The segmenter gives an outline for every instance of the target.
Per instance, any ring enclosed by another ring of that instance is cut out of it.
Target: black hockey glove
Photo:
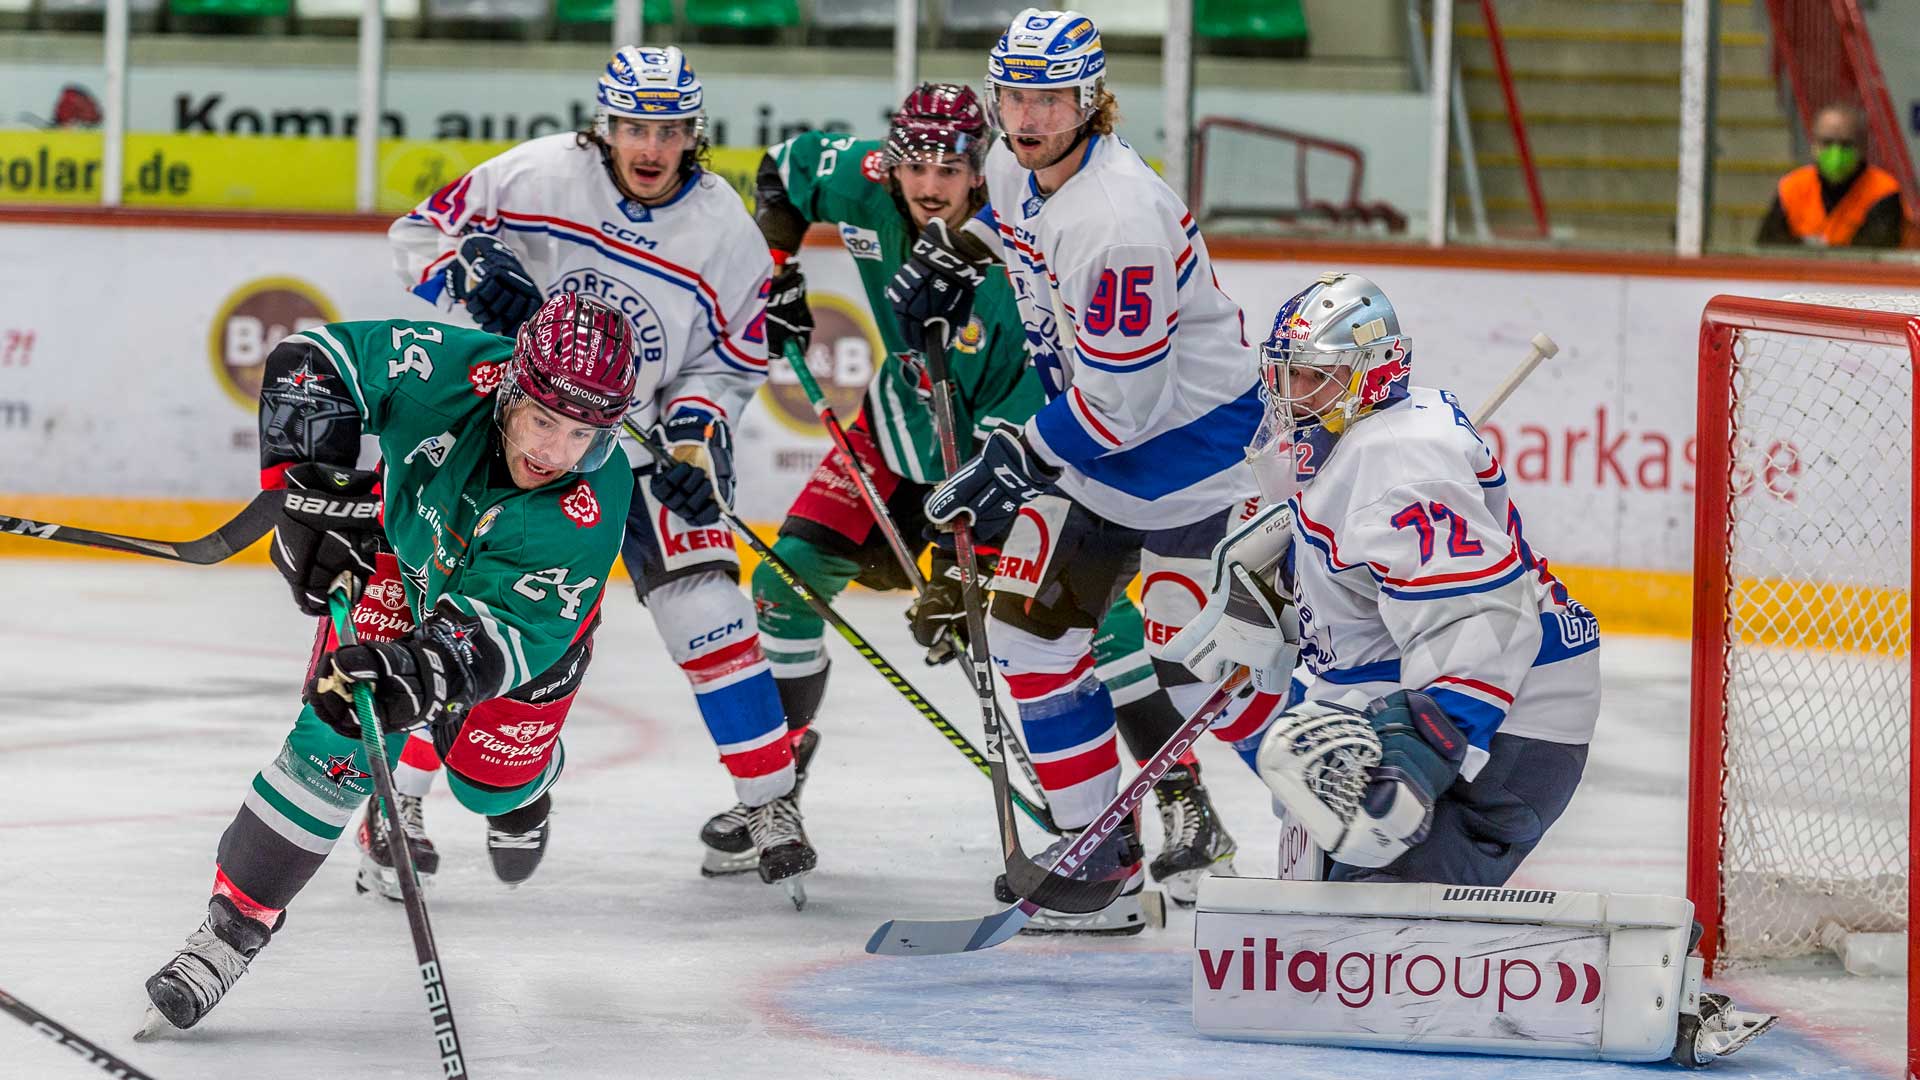
[[[544,298],[517,256],[505,243],[492,235],[476,234],[462,239],[455,257],[447,266],[446,279],[455,299],[462,302],[481,329],[491,333],[514,336],[524,322],[539,308]]]
[[[969,645],[960,571],[952,552],[936,545],[931,556],[931,572],[925,590],[905,612],[914,641],[927,649],[925,660],[930,667],[953,661],[958,651]],[[983,580],[992,573],[988,566],[977,575]]]
[[[375,557],[383,538],[380,521],[381,497],[372,493],[378,476],[371,471],[335,467],[309,462],[292,466],[285,473],[287,488],[283,494],[282,513],[269,548],[270,559],[291,587],[296,605],[307,615],[328,615],[328,591],[341,572],[350,572],[354,580],[352,592],[356,599],[374,572]]]
[[[1375,817],[1384,816],[1400,785],[1408,787],[1430,809],[1457,777],[1467,754],[1468,740],[1430,695],[1416,691],[1399,690],[1371,702],[1364,710],[1382,745],[1382,761],[1372,768],[1364,804]]]
[[[362,733],[353,701],[353,685],[366,685],[373,693],[375,714],[384,732],[393,733],[424,726],[458,725],[484,686],[498,686],[505,664],[477,621],[442,610],[432,614],[409,635],[391,642],[373,642],[341,647],[321,658],[303,696],[324,723],[347,738],[359,739]]]
[[[653,497],[682,519],[695,526],[713,526],[720,521],[722,505],[731,507],[735,487],[730,434],[725,419],[685,410],[667,421],[661,431],[671,459],[656,463],[649,481]]]
[[[900,268],[885,290],[908,349],[924,353],[930,340],[944,347],[968,322],[975,294],[994,259],[988,248],[969,232],[951,233],[943,219],[933,218],[913,245],[910,260]],[[945,329],[928,332],[928,324],[938,324]]]
[[[1036,497],[1060,475],[1060,470],[1045,464],[1013,429],[998,428],[989,435],[980,454],[963,464],[954,474],[934,488],[925,501],[925,510],[932,524],[948,525],[963,514],[971,519],[976,539],[990,543],[1000,540],[1009,530],[1021,506]]]
[[[789,259],[771,279],[766,318],[766,341],[770,355],[777,358],[784,354],[787,342],[794,341],[803,357],[808,348],[814,323],[807,298],[807,285],[797,260]]]

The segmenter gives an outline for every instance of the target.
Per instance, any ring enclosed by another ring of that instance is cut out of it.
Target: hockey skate
[[[372,892],[396,902],[403,900],[397,873],[388,845],[384,821],[375,821],[381,814],[374,798],[370,798],[356,834],[356,840],[362,854],[355,885],[357,894]],[[398,794],[396,801],[418,880],[424,888],[430,883],[438,868],[438,853],[432,841],[425,833],[423,819],[423,798]]]
[[[1164,900],[1158,891],[1145,891],[1145,874],[1142,864],[1143,851],[1134,820],[1130,817],[1072,876],[1077,880],[1101,880],[1126,874],[1129,882],[1120,896],[1100,911],[1084,914],[1064,913],[1041,908],[1020,932],[1037,935],[1065,933],[1108,936],[1137,935],[1149,925],[1164,926]],[[1084,828],[1068,831],[1032,859],[1041,866],[1053,866],[1084,832]],[[1012,891],[1003,873],[994,880],[994,896],[1004,904],[1018,904],[1022,898]]]
[[[753,872],[759,868],[759,854],[754,846],[748,826],[749,807],[737,802],[733,807],[710,818],[701,829],[701,840],[705,849],[701,870],[703,876],[714,877]],[[808,772],[808,767],[820,740],[817,730],[809,726],[793,748],[796,776],[791,798],[797,803]]]
[[[1152,878],[1163,886],[1167,898],[1183,908],[1196,904],[1200,880],[1207,875],[1236,876],[1233,860],[1238,847],[1219,821],[1196,768],[1176,764],[1154,788],[1162,827],[1162,850],[1148,865]]]
[[[760,807],[749,809],[747,813],[748,828],[753,846],[758,852],[757,867],[760,878],[766,884],[783,884],[797,911],[804,908],[807,899],[802,878],[816,867],[817,857],[805,834],[798,805],[794,793],[774,799]]]
[[[273,930],[242,914],[228,897],[216,895],[210,899],[206,918],[199,929],[189,935],[183,950],[144,983],[151,1003],[135,1039],[142,1040],[170,1031],[190,1029],[206,1016],[247,970],[252,958],[268,943]]]
[[[542,860],[550,838],[550,794],[544,793],[532,803],[503,815],[488,817],[487,842],[488,853],[496,876],[509,886],[516,886],[529,880]]]

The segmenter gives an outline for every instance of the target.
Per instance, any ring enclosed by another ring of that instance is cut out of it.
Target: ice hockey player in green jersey
[[[153,1008],[143,1034],[192,1027],[216,1005],[285,921],[285,909],[323,862],[373,783],[349,695],[354,684],[369,687],[385,730],[430,729],[457,800],[488,818],[490,855],[501,879],[514,885],[530,876],[546,846],[551,789],[566,760],[559,734],[591,657],[602,592],[619,546],[635,483],[625,456],[617,451],[617,426],[630,405],[637,374],[632,323],[611,307],[563,291],[546,301],[513,339],[453,326],[399,320],[329,324],[293,334],[276,346],[266,361],[259,411],[263,488],[285,490],[283,513],[269,549],[302,612],[325,616],[329,585],[346,572],[359,593],[352,615],[360,644],[340,648],[329,624],[323,624],[299,714],[277,757],[254,777],[237,815],[221,837],[207,917],[180,952],[145,983]],[[383,473],[355,469],[363,433],[378,437]],[[396,760],[405,738],[386,744]]]
[[[911,550],[925,546],[924,496],[945,475],[928,401],[931,391],[924,368],[908,350],[883,292],[929,221],[937,219],[985,250],[998,250],[982,170],[990,133],[980,103],[970,87],[923,83],[905,98],[884,142],[810,131],[769,149],[758,170],[756,216],[776,262],[766,321],[769,353],[778,358],[791,340],[805,352],[813,325],[797,252],[809,223],[835,223],[861,277],[886,351],[848,434]],[[995,425],[1022,425],[1045,402],[1041,386],[1028,364],[1025,332],[1004,271],[990,268],[952,351],[960,455],[964,459]],[[789,510],[774,549],[818,593],[831,599],[853,580],[877,589],[908,589],[908,579],[831,451]],[[762,639],[776,678],[799,765],[804,772],[820,736],[811,726],[825,693],[828,669],[823,622],[764,565],[752,580]],[[1119,727],[1138,761],[1156,751],[1181,720],[1154,677],[1139,610],[1125,595],[1117,596],[1095,640],[1096,668],[1118,707]],[[1198,765],[1189,758],[1157,788],[1166,842],[1151,868],[1177,902],[1191,903],[1201,875],[1231,871],[1234,847],[1199,781]],[[906,611],[915,637],[934,664],[951,659],[950,631],[965,631],[951,550],[935,547],[928,589]],[[702,832],[709,875],[751,870],[754,856],[739,807],[712,817]]]

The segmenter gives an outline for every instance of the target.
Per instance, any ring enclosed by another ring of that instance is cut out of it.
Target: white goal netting
[[[1727,524],[1727,668],[1723,708],[1725,734],[1720,869],[1724,903],[1722,962],[1791,956],[1819,950],[1822,924],[1832,921],[1848,932],[1905,931],[1907,918],[1909,747],[1913,359],[1905,348],[1747,329],[1736,334],[1730,385],[1733,462]],[[1920,297],[1803,295],[1788,300],[1920,315]]]

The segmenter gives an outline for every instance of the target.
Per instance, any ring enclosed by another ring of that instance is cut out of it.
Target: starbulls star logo
[[[354,764],[353,754],[342,756],[332,756],[327,759],[324,768],[326,777],[337,785],[344,784],[347,780],[369,778],[372,774],[359,770]]]

